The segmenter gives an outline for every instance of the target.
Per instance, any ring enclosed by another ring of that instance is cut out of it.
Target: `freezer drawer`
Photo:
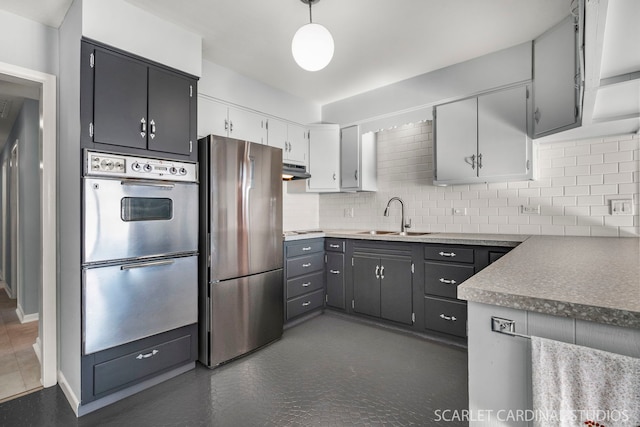
[[[209,345],[209,354],[208,358],[201,348],[201,362],[209,366],[213,367],[249,352],[281,337],[283,332],[284,303],[283,298],[283,270],[280,269],[235,279],[227,280],[211,284],[209,301],[210,335],[207,340],[199,345]]]
[[[197,273],[197,255],[188,257],[159,259],[93,268],[83,269],[83,354],[89,354],[183,326],[197,323],[197,300],[198,296]]]

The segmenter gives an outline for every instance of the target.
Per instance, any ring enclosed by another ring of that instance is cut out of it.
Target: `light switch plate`
[[[633,203],[632,199],[619,199],[617,200],[610,200],[610,215],[633,215]]]
[[[467,215],[467,211],[466,208],[453,208],[452,210],[452,214],[455,216],[463,216]]]
[[[521,208],[521,212],[522,214],[531,215],[539,215],[540,213],[540,205],[522,205]]]

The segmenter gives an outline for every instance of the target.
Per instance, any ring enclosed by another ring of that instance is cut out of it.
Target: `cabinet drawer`
[[[295,257],[323,251],[324,247],[322,238],[319,240],[310,240],[302,241],[299,243],[291,244],[287,245],[286,254],[287,258]]]
[[[467,310],[466,303],[462,302],[445,300],[437,298],[425,297],[424,311],[425,319],[425,328],[444,333],[466,338]]]
[[[438,246],[425,246],[424,255],[424,259],[435,260],[457,262],[470,263],[474,263],[474,250],[469,248]]]
[[[295,277],[300,275],[304,275],[323,270],[324,268],[324,254],[321,252],[310,255],[298,257],[293,259],[287,259],[287,278]]]
[[[289,299],[309,292],[314,291],[323,287],[323,271],[309,275],[307,275],[287,280],[286,285],[287,298]]]
[[[453,298],[457,298],[457,286],[465,280],[473,275],[475,271],[474,265],[459,265],[450,263],[428,262],[424,262],[424,286],[425,284],[424,292],[427,294],[432,294],[445,297]]]
[[[108,392],[132,382],[137,381],[175,366],[180,366],[191,361],[191,336],[187,335],[155,346],[150,347],[95,365],[93,373],[94,377],[94,395]]]
[[[325,250],[327,251],[340,252],[344,253],[345,249],[345,240],[341,239],[337,239],[327,238],[325,240]]]
[[[320,289],[311,293],[292,299],[287,302],[287,320],[315,309],[323,306],[324,300],[324,290]]]

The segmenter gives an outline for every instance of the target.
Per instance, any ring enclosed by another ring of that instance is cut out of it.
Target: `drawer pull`
[[[302,266],[303,268],[307,268],[311,266],[313,264],[309,263],[306,263],[302,264]]]
[[[302,283],[301,287],[302,286],[303,287],[307,287],[311,285],[311,282],[306,282],[308,283]]]
[[[309,247],[304,247],[303,246],[302,251],[309,251],[313,248]]]
[[[439,255],[445,257],[454,257],[457,255],[453,252],[441,252],[443,251],[439,252]]]
[[[442,278],[441,278],[438,280],[442,283],[447,284],[455,284],[458,283],[454,280],[453,279],[449,280]]]
[[[332,248],[339,249],[341,246],[337,244],[329,244],[329,247]]]
[[[302,305],[304,307],[306,307],[310,305],[311,303],[311,301],[305,301],[307,302],[303,302]]]
[[[340,274],[340,271],[338,270],[330,270],[328,271],[332,274]]]
[[[454,316],[448,316],[444,314],[440,314],[439,318],[449,321],[454,321],[454,322],[458,319]]]
[[[148,358],[154,356],[158,353],[159,353],[159,350],[154,349],[152,352],[145,354],[140,354],[135,358],[139,360],[140,360]]]

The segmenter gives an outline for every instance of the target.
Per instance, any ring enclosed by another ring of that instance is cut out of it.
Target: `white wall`
[[[507,85],[532,79],[532,43],[529,42],[408,79],[322,106],[322,117],[324,121],[344,125],[363,122],[369,119],[391,113],[433,104],[440,103]],[[428,45],[423,53],[428,56]]]
[[[384,217],[383,212],[387,202],[392,196],[399,196],[405,201],[406,215],[413,220],[413,230],[431,232],[497,233],[540,235],[640,236],[639,194],[640,178],[640,139],[638,135],[627,135],[542,145],[538,147],[539,160],[534,166],[539,168],[539,179],[534,181],[463,185],[444,187],[433,186],[433,143],[431,121],[378,133],[378,193],[320,194],[320,227],[324,229],[377,229],[400,230],[400,204],[392,205],[390,217]],[[609,199],[632,198],[635,204],[635,216],[609,216]],[[520,205],[541,205],[541,215],[521,215]],[[467,209],[467,216],[452,216],[453,207]],[[344,208],[354,208],[354,218],[344,218]]]
[[[209,61],[203,61],[202,68],[202,76],[198,84],[198,90],[199,94],[232,104],[290,121],[302,124],[317,123],[321,118],[321,110],[319,105],[302,99],[235,72],[229,69]]]
[[[0,9],[0,44],[0,61],[42,72],[57,75],[58,67],[58,33],[56,29],[46,26]]]
[[[82,0],[82,35],[140,56],[196,76],[201,76],[202,52],[202,41],[201,37],[178,26],[163,20],[123,0]]]

